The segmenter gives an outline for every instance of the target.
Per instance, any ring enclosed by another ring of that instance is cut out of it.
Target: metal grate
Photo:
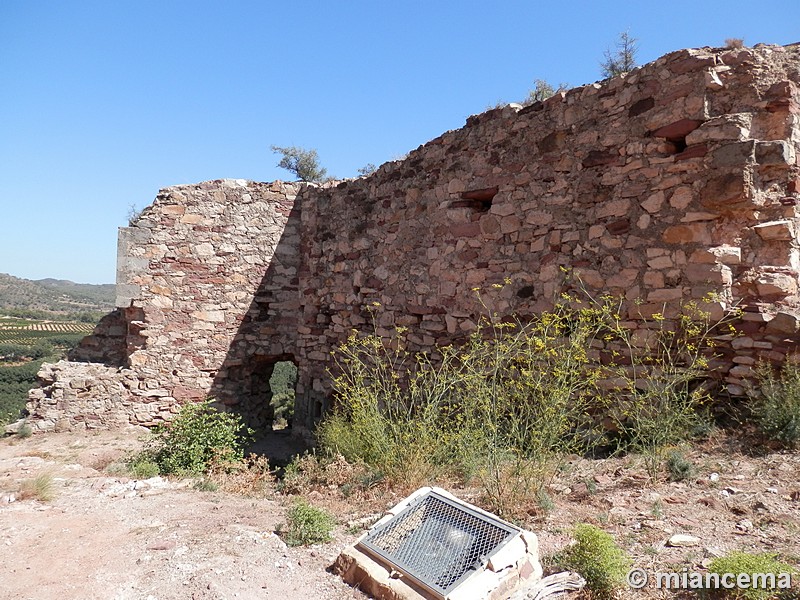
[[[359,543],[361,547],[443,598],[474,572],[485,565],[489,558],[516,535],[520,530],[434,492],[428,492],[417,499],[393,518],[369,532]]]

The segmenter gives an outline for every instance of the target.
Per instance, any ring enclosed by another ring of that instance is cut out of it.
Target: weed
[[[651,509],[651,515],[656,519],[662,519],[664,515],[663,502],[661,498],[657,498],[652,504]]]
[[[576,543],[565,550],[561,557],[562,566],[572,569],[584,577],[587,582],[587,587],[592,591],[592,598],[605,599],[614,597],[617,591],[623,587],[626,575],[632,563],[627,553],[618,546],[611,535],[600,529],[588,524],[580,524],[575,527],[573,535]]]
[[[363,530],[364,532],[364,527],[361,525],[350,525],[346,530],[347,533],[351,535],[359,535]]]
[[[216,485],[229,492],[251,496],[263,494],[275,481],[275,476],[271,468],[267,457],[252,454],[243,461],[227,462],[222,463],[216,462],[210,467],[208,480]]]
[[[609,347],[621,355],[613,363],[620,383],[617,391],[622,393],[622,410],[617,413],[617,426],[622,434],[624,448],[640,453],[644,458],[648,473],[652,479],[657,479],[669,448],[710,431],[709,420],[705,407],[710,400],[708,388],[701,383],[707,372],[710,354],[714,351],[713,335],[728,324],[736,311],[716,322],[711,321],[708,313],[703,311],[695,301],[682,304],[675,318],[667,319],[663,314],[640,315],[643,328],[635,336],[623,331],[619,321],[609,335]]]
[[[403,327],[387,337],[354,333],[334,354],[336,407],[316,430],[319,446],[328,456],[342,455],[349,463],[363,463],[384,474],[390,483],[411,486],[446,477],[457,477],[466,483],[477,479],[489,509],[514,519],[521,507],[535,503],[537,492],[550,481],[568,453],[588,453],[605,441],[597,425],[596,413],[609,410],[623,441],[622,449],[641,452],[653,479],[662,466],[666,449],[689,438],[704,421],[702,407],[709,395],[705,389],[696,385],[706,372],[713,325],[695,303],[687,303],[678,317],[668,321],[660,313],[643,320],[644,335],[633,334],[622,319],[619,303],[609,296],[594,300],[564,296],[553,309],[519,322],[502,321],[484,304],[488,314],[463,346],[439,348],[432,355],[407,351]]]
[[[537,506],[542,513],[549,513],[555,509],[555,504],[551,497],[545,489],[541,488],[536,493]]]
[[[590,424],[589,409],[595,395],[594,384],[600,373],[590,368],[587,350],[612,308],[608,306],[574,310],[564,303],[526,323],[499,322],[490,312],[464,346],[440,348],[436,356],[407,352],[402,328],[387,342],[378,335],[352,335],[334,356],[340,373],[334,378],[338,407],[316,430],[321,449],[332,455],[341,453],[349,462],[363,462],[400,485],[415,485],[448,475],[465,480],[478,479],[490,508],[510,518],[550,479],[565,453],[584,450]]]
[[[335,524],[333,517],[323,510],[315,507],[300,499],[295,501],[287,514],[285,529],[281,528],[278,532],[289,546],[306,545],[331,541],[331,532]]]
[[[666,464],[670,479],[672,481],[678,482],[693,478],[696,474],[696,470],[695,466],[684,454],[677,450],[668,453]]]
[[[33,430],[29,423],[25,420],[18,428],[16,434],[19,438],[24,439],[28,438],[33,434]]]
[[[43,502],[47,502],[53,499],[55,495],[54,482],[52,475],[48,473],[42,473],[32,479],[26,479],[21,482],[18,494],[18,499],[35,499]]]
[[[215,482],[208,478],[201,478],[196,481],[193,485],[193,489],[204,492],[213,492],[218,490],[219,486]]]
[[[142,456],[137,456],[128,465],[128,470],[131,476],[137,479],[148,479],[159,475],[160,472],[158,464]]]
[[[757,554],[738,551],[713,559],[709,567],[710,574],[717,574],[721,579],[725,573],[737,576],[745,573],[750,579],[751,587],[738,586],[734,589],[725,590],[726,597],[739,598],[750,600],[766,600],[774,597],[776,590],[787,589],[791,586],[791,575],[798,573],[797,569],[786,563],[779,560],[777,554],[765,553]],[[760,575],[760,579],[754,579],[756,574]]]
[[[759,389],[751,391],[751,395],[755,396],[751,409],[757,425],[764,436],[770,440],[776,441],[786,448],[796,448],[800,442],[800,366],[793,362],[786,362],[778,375],[768,364],[760,364],[757,370]]]
[[[659,553],[659,549],[656,547],[652,545],[644,545],[642,548],[643,553],[649,556],[655,556]]]
[[[155,437],[142,452],[135,456],[131,463],[155,464],[161,474],[194,475],[208,472],[213,463],[234,463],[242,460],[244,447],[252,432],[243,425],[240,416],[218,411],[207,401],[185,405],[172,423],[154,430]]]

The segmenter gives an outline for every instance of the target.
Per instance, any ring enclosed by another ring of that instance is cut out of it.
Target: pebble
[[[736,524],[736,528],[741,531],[749,531],[753,529],[753,522],[748,519],[743,519]]]
[[[685,534],[675,534],[668,539],[667,545],[671,547],[689,547],[698,545],[700,542],[700,538],[691,535]]]

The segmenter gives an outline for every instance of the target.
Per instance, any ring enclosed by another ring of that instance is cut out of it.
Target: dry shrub
[[[350,463],[342,455],[336,455],[329,459],[323,459],[313,454],[305,454],[295,458],[286,468],[285,474],[280,486],[281,491],[286,494],[306,495],[314,491],[338,490],[343,495],[348,497],[358,492],[366,492],[382,481],[382,475],[371,470],[362,463]]]
[[[620,434],[617,449],[643,453],[654,473],[666,450],[705,428],[702,408],[708,397],[707,388],[697,385],[707,374],[709,353],[713,354],[711,338],[724,322],[712,323],[696,302],[686,303],[677,317],[669,319],[660,314],[641,315],[641,331],[634,334],[622,315],[621,300],[610,296],[563,296],[553,309],[512,323],[490,311],[464,345],[439,348],[433,353],[416,353],[407,348],[405,329],[398,327],[392,338],[354,332],[334,355],[338,375],[333,378],[337,405],[315,431],[321,450],[329,456],[341,455],[351,463],[364,463],[395,487],[412,487],[455,478],[466,484],[480,482],[489,509],[511,518],[524,506],[536,503],[565,455],[589,453],[602,444],[610,444],[598,422],[598,413],[610,415]]]
[[[33,479],[27,479],[22,481],[17,495],[18,499],[22,500],[29,499],[35,499],[43,502],[47,502],[51,500],[55,497],[54,484],[53,476],[49,473],[41,473]]]
[[[230,461],[218,460],[213,463],[210,469],[208,478],[221,489],[228,492],[249,496],[263,495],[275,484],[275,476],[270,467],[267,457],[253,454],[240,461]]]

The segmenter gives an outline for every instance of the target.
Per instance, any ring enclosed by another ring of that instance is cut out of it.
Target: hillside
[[[0,309],[17,309],[72,313],[85,311],[104,312],[112,310],[114,306],[115,284],[80,284],[65,280],[45,279],[34,281],[0,273]]]

